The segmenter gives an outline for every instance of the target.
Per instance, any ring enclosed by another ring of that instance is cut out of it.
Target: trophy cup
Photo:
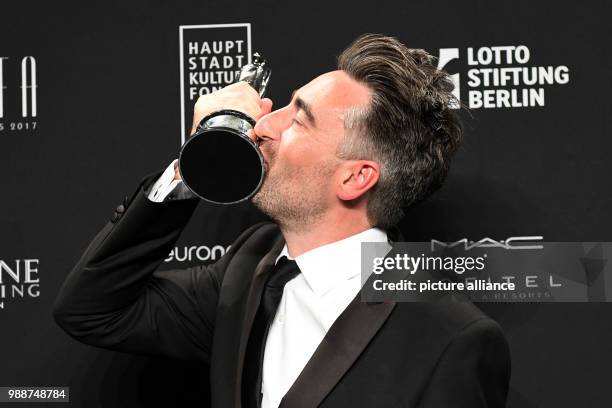
[[[215,204],[232,204],[248,200],[258,192],[264,179],[265,167],[263,155],[255,142],[246,135],[255,125],[255,120],[244,113],[234,110],[228,109],[211,113],[202,119],[195,132],[182,147],[179,158],[179,170],[185,186],[201,199]],[[235,82],[244,81],[251,85],[263,97],[271,72],[265,60],[256,52],[251,63],[242,67]]]

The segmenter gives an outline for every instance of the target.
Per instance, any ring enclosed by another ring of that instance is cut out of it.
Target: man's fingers
[[[229,85],[217,91],[199,97],[194,107],[192,134],[196,130],[199,123],[204,117],[213,112],[227,109],[231,109],[240,111],[257,121],[261,117],[271,111],[272,101],[268,99],[262,100],[256,90],[243,80]]]

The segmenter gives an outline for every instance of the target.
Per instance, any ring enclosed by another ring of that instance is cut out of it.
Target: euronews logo
[[[221,258],[229,249],[231,245],[225,247],[221,245],[215,245],[211,247],[205,245],[199,246],[174,247],[165,260],[165,262],[180,261],[178,262],[192,261],[196,260],[205,262],[208,261],[215,261]]]

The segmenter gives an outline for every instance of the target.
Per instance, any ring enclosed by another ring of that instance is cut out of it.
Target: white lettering
[[[528,287],[538,287],[537,283],[536,282],[537,276],[526,276],[525,279],[525,286]]]
[[[4,79],[3,72],[3,63],[5,59],[8,59],[8,57],[0,57],[0,118],[3,118],[4,114],[4,89],[5,89],[3,77]]]
[[[228,251],[231,246],[224,247],[221,245],[216,245],[212,247],[204,246],[197,246],[193,246],[180,248],[178,247],[173,248],[165,259],[164,262],[170,262],[175,260],[180,262],[197,260],[202,261],[214,261],[220,259]]]
[[[8,264],[4,261],[0,260],[0,284],[4,283],[3,276],[2,272],[4,271],[9,275],[10,275],[15,282],[20,282],[20,264],[21,260],[16,260],[15,263],[15,270],[14,270],[8,266]]]
[[[530,57],[529,49],[525,46],[521,45],[521,46],[505,46],[479,47],[474,55],[474,50],[471,46],[467,49],[468,65],[472,66],[476,65],[505,64],[511,64],[516,63],[523,64],[529,61]]]
[[[34,274],[38,274],[38,269],[31,264],[36,264],[37,267],[38,265],[39,260],[35,259],[23,259],[25,268],[24,275],[24,283],[35,283],[39,282],[40,278],[33,278],[32,275]]]
[[[205,54],[224,54],[232,52],[242,53],[242,46],[245,40],[234,40],[236,41],[228,40],[225,41],[220,40],[216,41],[212,41],[212,45],[209,41],[203,42],[188,42],[188,55]],[[234,47],[236,49],[234,52]]]
[[[545,106],[545,94],[543,88],[526,88],[524,89],[512,89],[508,90],[504,89],[472,90],[468,91],[468,104],[471,109],[480,108],[522,107]]]
[[[22,77],[21,87],[22,91],[22,117],[28,117],[28,112],[30,112],[30,116],[35,117],[37,116],[37,88],[36,65],[35,57],[27,56],[22,59],[21,73]],[[31,109],[28,111],[28,89],[30,90],[29,94],[30,94]],[[29,77],[28,74],[28,65],[29,67]]]

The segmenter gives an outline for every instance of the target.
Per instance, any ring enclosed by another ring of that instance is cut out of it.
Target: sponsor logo
[[[180,51],[181,121],[181,146],[184,142],[186,135],[191,129],[193,107],[199,96],[207,94],[231,84],[240,68],[244,65],[251,62],[251,27],[249,23],[239,24],[185,25],[179,26]]]
[[[203,245],[204,246],[176,247],[173,249],[165,260],[165,262],[180,261],[180,262],[197,260],[200,261],[215,261],[219,259],[229,250],[230,246],[224,247],[220,245],[215,245],[211,247]]]
[[[38,114],[38,108],[37,97],[38,89],[37,80],[37,68],[36,59],[32,56],[26,56],[19,58],[0,56],[0,131],[14,131],[35,130],[37,125],[36,118]]]
[[[39,259],[19,259],[8,261],[0,260],[0,309],[5,309],[5,301],[23,298],[38,298],[40,295],[40,280],[38,276]]]
[[[474,282],[479,279],[483,279],[489,283],[498,281],[513,284],[515,288],[512,292],[490,291],[474,294],[471,300],[478,301],[547,301],[551,299],[551,290],[564,286],[554,274],[534,274],[518,275],[495,274],[491,276],[485,273],[475,277],[466,277],[465,282]],[[445,242],[433,239],[431,241],[431,250],[433,251],[437,248],[457,248],[467,251],[479,248],[499,248],[512,251],[519,250],[544,250],[543,236],[514,236],[501,240],[497,240],[487,237],[475,241],[465,238],[451,242]]]
[[[465,238],[452,242],[445,242],[434,239],[431,240],[431,250],[433,251],[437,248],[450,248],[463,246],[463,250],[467,251],[476,248],[503,248],[509,250],[542,249],[544,248],[542,244],[543,238],[542,236],[516,236],[507,238],[507,239],[498,241],[491,238],[484,238],[478,241],[472,241]]]
[[[532,52],[526,45],[511,45],[509,46],[498,46],[468,47],[464,49],[454,48],[441,48],[439,51],[438,68],[443,69],[452,61],[457,60],[461,63],[460,70],[463,74],[455,73],[450,76],[456,88],[454,94],[458,101],[467,101],[467,106],[471,109],[512,108],[527,107],[545,107],[546,87],[569,84],[570,71],[567,65],[535,65],[531,63]],[[458,108],[460,104],[456,103],[451,107]]]

